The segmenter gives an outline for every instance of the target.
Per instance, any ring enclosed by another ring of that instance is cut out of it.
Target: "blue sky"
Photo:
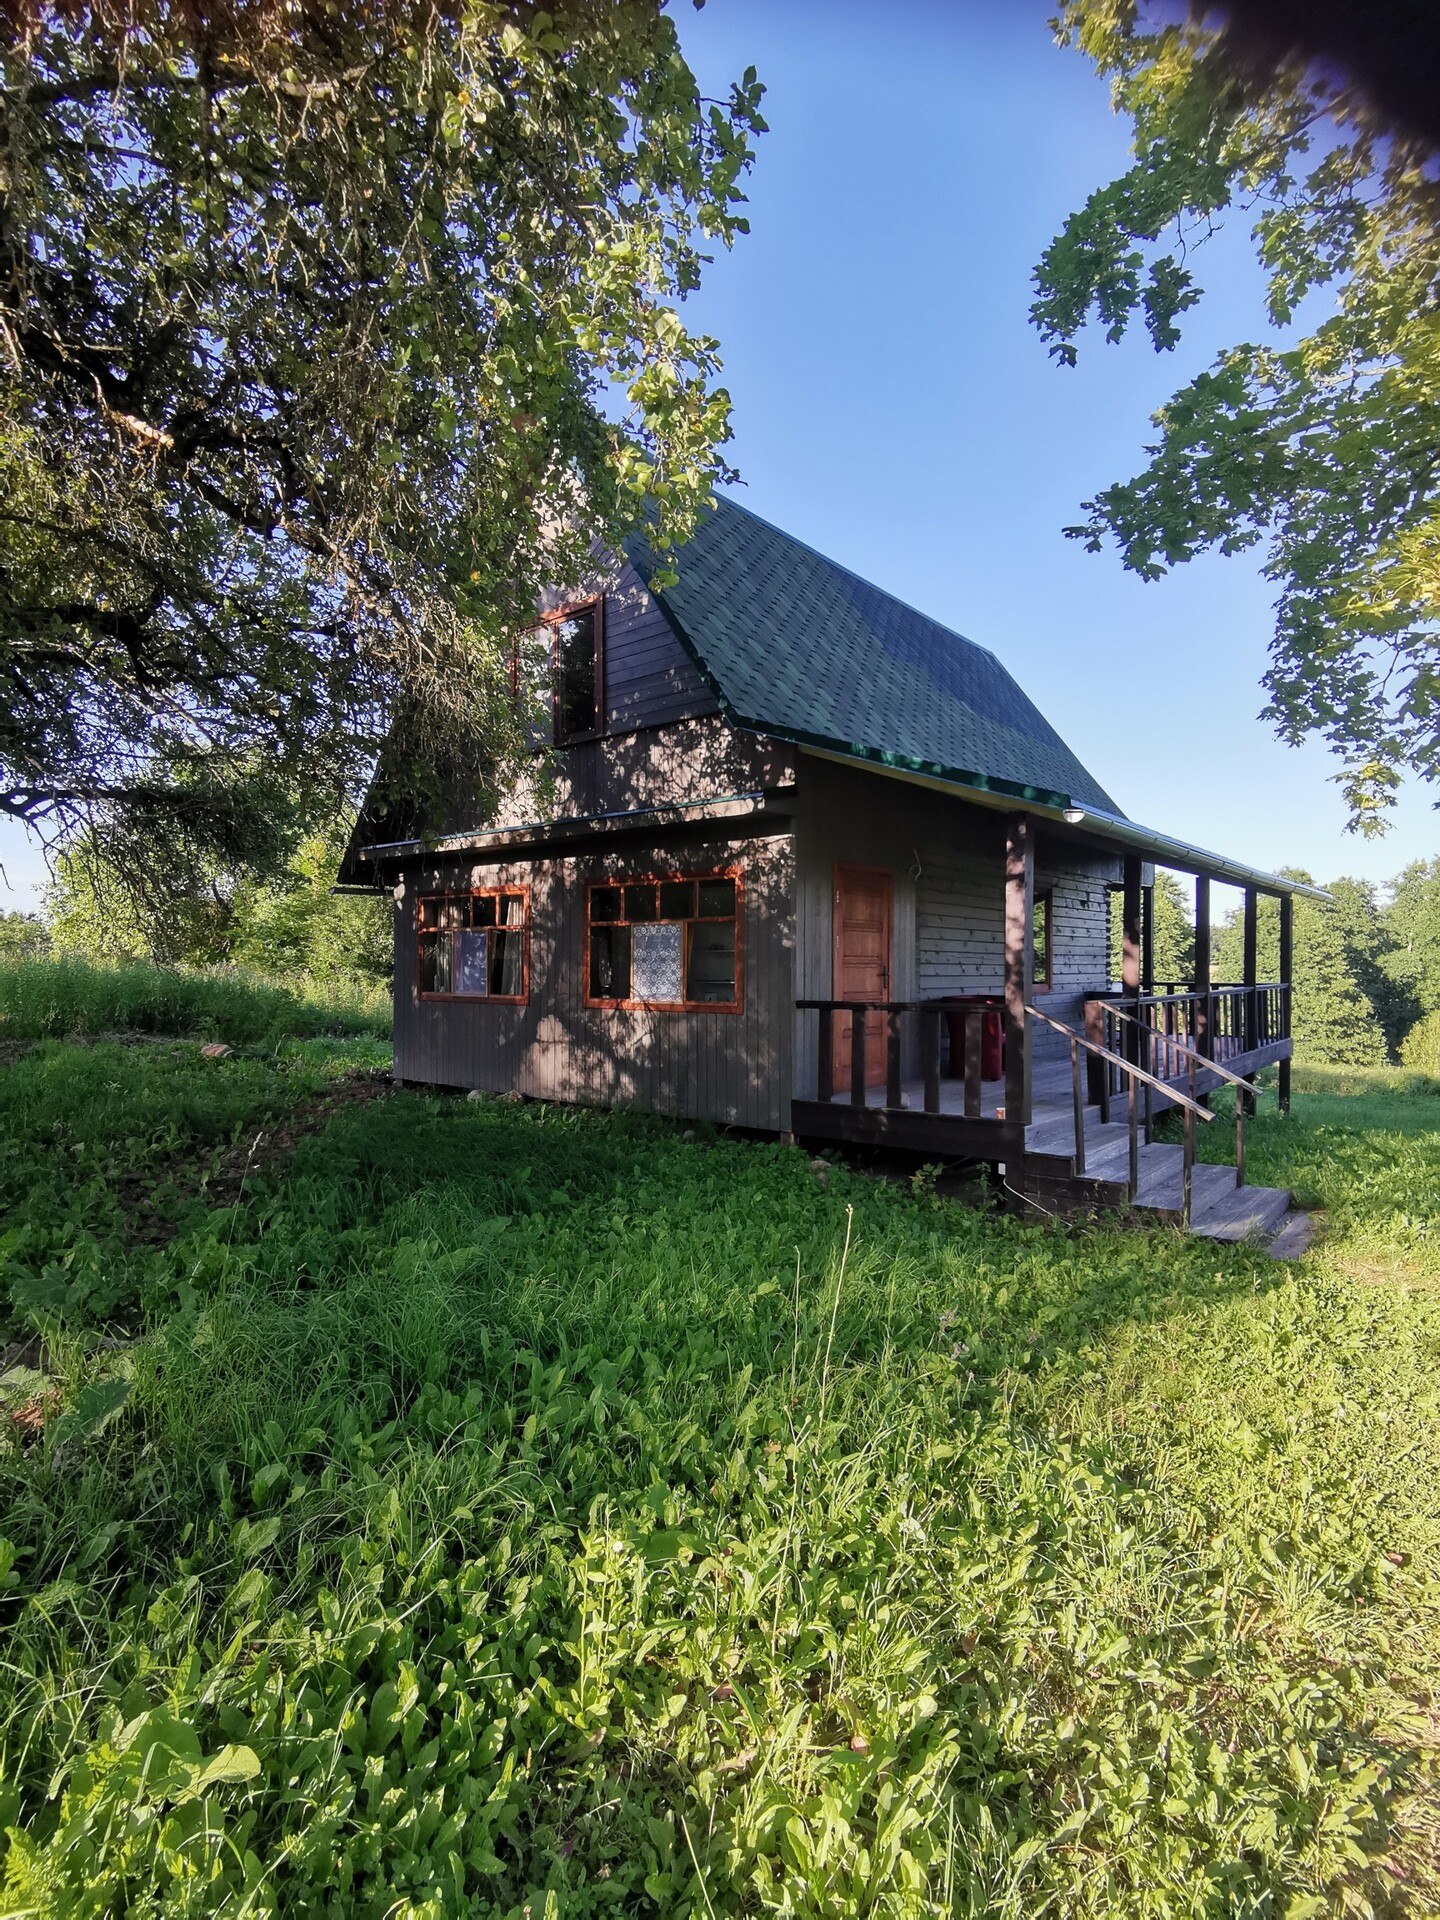
[[[1207,297],[1178,353],[1157,357],[1142,336],[1114,349],[1093,341],[1074,372],[1055,368],[1026,319],[1034,264],[1069,212],[1126,161],[1126,130],[1083,56],[1054,47],[1046,26],[1050,0],[711,0],[701,13],[675,0],[683,43],[709,93],[753,63],[766,83],[769,126],[750,185],[752,234],[715,263],[688,316],[722,340],[746,505],[997,653],[1127,813],[1147,824],[1268,868],[1299,863],[1324,880],[1349,872],[1384,881],[1408,861],[1440,852],[1440,820],[1424,791],[1407,790],[1386,838],[1371,843],[1346,835],[1333,758],[1319,745],[1287,750],[1258,718],[1273,596],[1251,558],[1205,558],[1150,586],[1133,579],[1114,555],[1091,556],[1061,534],[1096,488],[1138,470],[1152,411],[1224,344],[1261,328],[1258,277],[1242,226],[1200,256]],[[27,907],[44,872],[37,854],[9,824],[0,828],[0,854],[13,889],[0,904]]]
[[[1154,409],[1226,344],[1261,330],[1260,281],[1243,223],[1200,254],[1198,272],[1208,294],[1177,353],[1156,356],[1143,333],[1118,347],[1089,342],[1074,372],[1056,368],[1027,319],[1034,265],[1068,213],[1127,162],[1127,124],[1111,114],[1107,89],[1080,54],[1053,45],[1043,0],[712,0],[699,12],[676,5],[683,42],[707,92],[754,63],[767,86],[767,134],[750,183],[752,234],[716,262],[688,313],[720,337],[735,410],[734,458],[754,510],[996,652],[1127,813],[1150,825],[1267,868],[1298,863],[1325,880],[1348,872],[1384,881],[1408,861],[1440,852],[1440,818],[1424,790],[1410,788],[1379,843],[1347,835],[1334,758],[1320,745],[1286,749],[1258,717],[1274,595],[1252,557],[1202,559],[1151,585],[1127,575],[1114,553],[1094,557],[1061,534],[1095,490],[1140,469]]]

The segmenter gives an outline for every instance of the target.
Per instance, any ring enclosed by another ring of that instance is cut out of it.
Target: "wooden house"
[[[554,740],[536,747],[554,779],[517,784],[494,817],[399,841],[359,831],[341,881],[394,891],[396,1075],[406,1081],[647,1110],[817,1142],[891,1147],[991,1163],[1028,1203],[1066,1208],[1130,1202],[1228,1234],[1268,1224],[1287,1196],[1257,1197],[1238,1168],[1192,1167],[1194,1133],[1214,1087],[1279,1062],[1282,1100],[1288,1098],[1290,883],[1131,822],[994,656],[736,505],[719,499],[664,589],[651,589],[658,563],[638,535],[621,560],[543,606]],[[1196,876],[1197,980],[1156,982],[1150,960],[1153,862]],[[1246,979],[1210,982],[1208,887],[1218,880],[1246,890]],[[1255,900],[1261,891],[1280,896],[1284,980],[1256,980]],[[1123,900],[1123,977],[1110,979],[1110,896]],[[1185,1146],[1153,1139],[1155,1117],[1177,1106],[1185,1117]]]

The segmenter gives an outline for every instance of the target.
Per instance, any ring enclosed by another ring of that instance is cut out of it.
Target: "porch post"
[[[1279,977],[1284,986],[1281,996],[1281,1017],[1282,1037],[1289,1040],[1292,1032],[1292,1016],[1291,1012],[1293,964],[1293,896],[1287,892],[1281,895],[1279,903]],[[1287,1114],[1290,1109],[1291,1087],[1291,1061],[1287,1056],[1278,1063],[1278,1091],[1280,1110]]]
[[[1142,912],[1141,862],[1138,854],[1125,854],[1123,864],[1122,922],[1122,986],[1124,994],[1132,1003],[1129,1010],[1139,1017],[1138,998],[1141,986],[1142,956],[1141,916]],[[1123,1052],[1126,1059],[1140,1065],[1140,1037],[1137,1028],[1126,1024]]]
[[[1025,1010],[1033,991],[1034,829],[1026,816],[1012,816],[1007,823],[1004,934],[1005,1027],[1005,1118],[1028,1125],[1032,1117],[1030,1022]]]
[[[1258,895],[1255,887],[1246,887],[1244,898],[1243,949],[1244,984],[1247,989],[1245,1005],[1245,1043],[1248,1050],[1258,1045],[1258,1009],[1254,990],[1258,980]]]
[[[1193,1043],[1196,1051],[1203,1056],[1209,1056],[1211,1049],[1210,990],[1211,978],[1210,882],[1207,875],[1198,875],[1195,882],[1194,987],[1199,998],[1195,1008],[1195,1030]]]
[[[1258,894],[1255,886],[1247,886],[1244,891],[1243,926],[1243,1046],[1247,1052],[1259,1046],[1259,1030],[1257,985],[1258,973]],[[1254,1111],[1256,1104],[1253,1098],[1246,1100],[1247,1111]],[[1239,1094],[1237,1088],[1237,1097],[1245,1101],[1246,1096]],[[1253,1083],[1254,1075],[1246,1075],[1247,1079]]]
[[[1154,992],[1155,984],[1154,970],[1155,900],[1155,887],[1152,880],[1151,885],[1142,889],[1142,904],[1141,923],[1142,927],[1140,981],[1142,993],[1148,996]]]

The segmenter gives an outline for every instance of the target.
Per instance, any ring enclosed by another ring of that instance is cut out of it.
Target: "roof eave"
[[[1198,847],[1100,808],[1075,802],[1067,795],[1011,788],[1009,784],[952,771],[902,765],[895,755],[887,759],[867,750],[847,751],[797,740],[804,750],[817,758],[852,765],[937,790],[958,793],[971,802],[1013,813],[1018,802],[1029,812],[1080,835],[1104,840],[1146,855],[1162,864],[1237,886],[1249,886],[1274,894],[1293,894],[1328,902],[1332,897],[1321,888],[1262,870]]]

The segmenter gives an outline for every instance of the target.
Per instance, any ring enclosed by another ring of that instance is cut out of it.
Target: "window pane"
[[[426,935],[421,944],[422,976],[422,991],[442,994],[452,992],[452,935],[444,932]]]
[[[498,902],[498,920],[501,925],[523,926],[525,901],[523,895],[516,893],[501,895]]]
[[[496,920],[496,903],[493,895],[481,894],[472,897],[470,924],[475,927],[489,927],[494,925]]]
[[[642,885],[627,885],[624,889],[624,899],[625,919],[632,921],[654,921],[657,917],[656,888],[654,884]]]
[[[591,922],[620,920],[622,912],[622,897],[620,888],[611,886],[596,886],[591,888],[589,897]]]
[[[691,881],[672,881],[662,883],[660,887],[660,917],[662,921],[681,920],[691,918],[695,916],[695,883]]]
[[[1050,978],[1050,900],[1048,896],[1035,899],[1032,921],[1033,975],[1036,982],[1048,985]]]
[[[735,944],[735,925],[731,922],[696,923],[690,927],[686,1000],[702,1003],[732,1003],[736,997]]]
[[[489,933],[483,927],[461,930],[451,936],[453,981],[452,992],[467,995],[484,995],[487,991]]]
[[[463,897],[447,896],[439,902],[440,911],[438,924],[443,928],[452,929],[466,925],[468,901]]]
[[[732,878],[701,880],[698,887],[699,899],[699,913],[701,917],[716,917],[733,916],[736,909],[735,882]]]
[[[556,735],[561,740],[595,733],[598,729],[595,641],[595,608],[588,608],[555,623]]]
[[[421,929],[432,928],[438,925],[441,901],[434,897],[420,899],[418,906],[418,924]]]
[[[593,1000],[629,999],[630,994],[630,931],[628,926],[595,925],[590,932],[589,994]]]
[[[676,923],[637,926],[632,933],[632,977],[634,997],[648,1002],[673,1003],[683,1000],[682,961],[683,926]]]
[[[489,990],[491,994],[519,998],[524,990],[524,933],[517,928],[512,930],[501,930],[490,936],[492,945],[489,978]]]

